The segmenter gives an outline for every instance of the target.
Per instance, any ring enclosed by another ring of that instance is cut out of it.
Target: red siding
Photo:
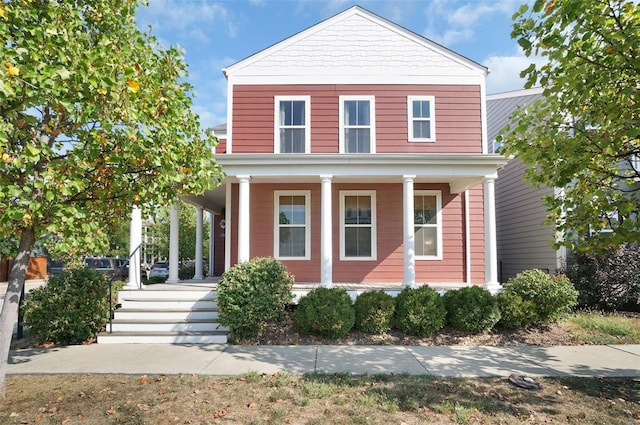
[[[332,187],[333,245],[333,281],[337,283],[403,283],[403,257],[402,184],[342,184],[334,183]],[[251,206],[250,221],[251,232],[250,241],[250,256],[274,256],[274,190],[311,190],[311,260],[283,261],[299,282],[320,282],[320,235],[321,225],[320,184],[268,184],[252,183],[250,189],[250,202]],[[415,184],[415,190],[441,190],[443,211],[443,260],[416,260],[416,281],[428,283],[449,282],[465,282],[464,194],[449,194],[448,184]],[[377,203],[377,261],[340,261],[339,193],[344,190],[375,190]],[[472,245],[472,279],[474,283],[484,283],[484,228],[482,210],[482,186],[472,189],[470,194]],[[232,265],[237,261],[237,185],[233,184],[232,194],[234,226],[228,232],[232,238]]]
[[[484,230],[484,207],[483,188],[481,184],[469,190],[470,229],[471,237],[471,275],[472,283],[485,283],[485,260],[484,249],[485,245]]]
[[[218,154],[223,154],[227,153],[227,142],[226,138],[218,138],[218,143],[215,148],[215,153]]]
[[[275,85],[234,85],[233,118],[233,153],[271,153],[275,150],[273,145],[274,119],[274,96],[299,95],[311,95],[311,153],[339,153],[339,95],[352,95],[375,96],[376,112],[376,153],[481,153],[481,104],[479,86],[429,85],[293,85],[289,86]],[[436,142],[408,142],[407,117],[407,97],[411,95],[435,96]]]

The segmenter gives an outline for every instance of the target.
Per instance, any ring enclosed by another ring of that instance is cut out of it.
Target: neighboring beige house
[[[504,282],[524,270],[535,268],[554,273],[566,266],[566,250],[562,248],[558,250],[553,248],[552,241],[556,238],[553,226],[544,223],[547,213],[541,199],[548,195],[558,195],[559,189],[546,187],[534,188],[523,180],[525,166],[520,160],[513,158],[499,170],[496,182],[496,227],[498,274],[500,282]],[[542,87],[487,95],[487,114],[488,142],[493,143],[503,127],[509,123],[509,118],[518,107],[527,107],[542,97]],[[500,147],[494,143],[494,152]]]

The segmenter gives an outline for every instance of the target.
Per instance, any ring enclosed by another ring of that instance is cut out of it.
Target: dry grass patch
[[[563,323],[563,327],[571,334],[573,339],[576,344],[640,344],[640,316],[632,314],[628,316],[617,314],[605,314],[597,312],[580,312],[575,314]]]
[[[541,379],[542,390],[526,390],[515,387],[503,379],[448,379],[423,376],[378,376],[322,375],[293,376],[281,373],[273,375],[251,373],[240,377],[84,375],[12,376],[7,381],[7,399],[0,401],[0,424],[217,424],[232,423],[255,424],[497,424],[542,423],[586,424],[627,424],[640,423],[640,381],[631,379]]]

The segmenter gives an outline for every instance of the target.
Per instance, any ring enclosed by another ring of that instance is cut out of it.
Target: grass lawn
[[[284,374],[264,375],[251,374],[238,377],[85,375],[14,376],[7,380],[7,399],[0,402],[0,424],[11,424],[302,424],[509,424],[532,423],[589,424],[632,424],[640,422],[640,379],[595,379],[591,378],[541,379],[542,389],[528,390],[517,388],[504,379],[450,379],[399,375],[391,376],[310,375],[301,377]]]
[[[9,376],[7,380],[6,399],[0,401],[0,424],[288,424],[510,424],[533,423],[582,424],[640,424],[640,377],[624,379],[578,378],[541,378],[542,389],[528,390],[517,388],[505,379],[493,378],[463,379],[397,375],[385,376],[318,375],[294,376],[285,374],[265,375],[251,373],[237,377],[188,376],[78,375]],[[640,344],[640,318],[636,315],[630,316],[593,313],[577,313],[565,321],[540,332],[559,334],[555,329],[562,329],[562,337],[575,344]],[[545,338],[540,340],[545,343],[555,339]]]

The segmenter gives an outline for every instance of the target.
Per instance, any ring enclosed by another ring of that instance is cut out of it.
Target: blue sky
[[[491,71],[487,80],[487,93],[493,93],[521,89],[523,85],[518,73],[534,60],[524,57],[515,40],[510,39],[511,16],[525,0],[362,0],[358,2],[342,0],[149,0],[149,6],[140,9],[137,14],[138,25],[142,30],[152,25],[152,32],[164,46],[178,45],[184,49],[186,62],[189,66],[189,79],[197,96],[194,100],[194,111],[199,114],[203,126],[208,127],[226,122],[226,82],[221,69],[309,27],[354,5],[358,5],[488,67]]]

